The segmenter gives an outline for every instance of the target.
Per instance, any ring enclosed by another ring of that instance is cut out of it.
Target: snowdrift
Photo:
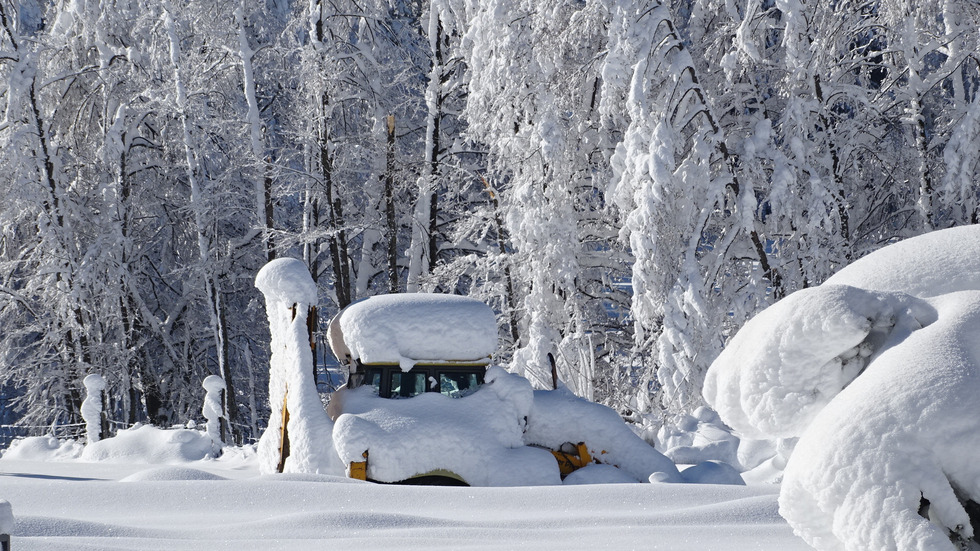
[[[761,313],[743,327],[709,370],[704,395],[727,423],[745,436],[778,438],[800,437],[787,464],[779,500],[780,512],[808,543],[819,550],[913,549],[952,550],[975,534],[965,507],[980,497],[980,404],[975,397],[980,396],[980,228],[973,226],[936,232],[889,246],[849,266],[817,288],[797,292]]]

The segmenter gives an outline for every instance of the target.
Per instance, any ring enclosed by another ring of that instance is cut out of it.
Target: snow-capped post
[[[0,499],[0,551],[10,551],[11,547],[10,540],[10,533],[13,531],[14,521],[11,504],[7,501]]]
[[[305,264],[300,260],[289,258],[279,258],[268,263],[257,273],[255,285],[264,294],[271,335],[270,381],[269,394],[271,411],[269,423],[259,442],[259,455],[260,469],[263,473],[282,472],[298,472],[307,473],[326,472],[334,454],[332,447],[332,424],[319,399],[313,375],[313,358],[308,331],[307,321],[317,299],[316,286]]]
[[[104,410],[106,382],[102,376],[97,374],[89,374],[83,380],[87,395],[81,406],[81,413],[86,425],[87,442],[90,444],[96,442],[108,436],[108,421]]]
[[[223,401],[223,394],[226,389],[224,381],[220,376],[210,375],[204,379],[202,386],[206,391],[202,413],[206,420],[206,432],[211,438],[214,455],[218,454],[222,448],[228,434],[228,421],[224,418],[222,405]]]

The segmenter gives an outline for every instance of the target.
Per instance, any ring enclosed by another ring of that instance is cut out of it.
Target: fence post
[[[13,530],[14,520],[11,504],[7,500],[0,499],[0,551],[11,551],[10,534]]]
[[[104,401],[103,394],[106,387],[106,383],[103,377],[97,374],[90,374],[84,378],[83,383],[88,393],[81,406],[81,413],[86,425],[87,441],[90,444],[108,437],[108,422],[103,407]]]
[[[219,453],[224,444],[225,436],[229,433],[226,419],[223,417],[222,396],[226,389],[225,381],[218,375],[210,375],[203,380],[203,387],[206,391],[202,413],[207,421],[206,427],[207,434],[212,438],[212,448],[215,455]]]

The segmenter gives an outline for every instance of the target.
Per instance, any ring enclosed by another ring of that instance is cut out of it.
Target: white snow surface
[[[473,298],[455,295],[416,293],[373,296],[350,305],[341,313],[340,324],[344,341],[353,358],[367,364],[398,364],[406,371],[418,363],[449,361],[487,362],[497,347],[497,325],[493,312],[486,304]]]
[[[288,549],[292,550],[351,549],[365,550],[498,549],[634,549],[676,551],[801,551],[807,548],[776,512],[776,487],[679,484],[610,484],[583,486],[464,488],[377,485],[331,476],[307,474],[260,475],[256,453],[250,448],[226,448],[220,459],[187,461],[174,465],[12,459],[7,453],[0,460],[0,498],[12,504],[15,515],[11,529],[13,549],[38,551],[89,550],[194,551],[237,551],[241,549]],[[580,471],[596,482],[607,468],[597,465]],[[5,509],[0,507],[0,533]]]
[[[799,436],[786,465],[779,500],[781,513],[809,544],[820,550],[947,550],[980,548],[975,542],[962,548],[950,538],[967,540],[974,535],[964,501],[980,501],[980,402],[980,281],[978,267],[980,231],[975,227],[944,230],[886,247],[845,269],[821,286],[793,294],[756,316],[736,335],[709,371],[704,395],[729,425],[746,434],[773,438]],[[929,501],[927,518],[919,514],[924,499]]]
[[[202,459],[212,454],[212,440],[206,433],[188,429],[163,430],[149,425],[143,425],[120,431],[111,439],[105,439],[86,445],[78,458],[83,461],[115,462],[157,464],[178,463]]]

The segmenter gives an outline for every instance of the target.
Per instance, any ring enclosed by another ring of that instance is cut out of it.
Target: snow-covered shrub
[[[970,226],[935,232],[885,248],[845,268],[822,286],[793,294],[752,319],[736,336],[710,369],[704,395],[729,425],[747,434],[773,437],[800,436],[786,467],[780,495],[780,512],[810,545],[823,550],[909,549],[952,550],[975,535],[965,505],[980,498],[980,403],[976,398],[980,393],[980,226]]]
[[[169,464],[200,460],[212,454],[212,442],[209,436],[197,430],[181,429],[161,429],[148,425],[137,425],[129,429],[119,431],[115,436],[87,445],[81,453],[80,460],[90,462],[123,462],[157,464]]]

